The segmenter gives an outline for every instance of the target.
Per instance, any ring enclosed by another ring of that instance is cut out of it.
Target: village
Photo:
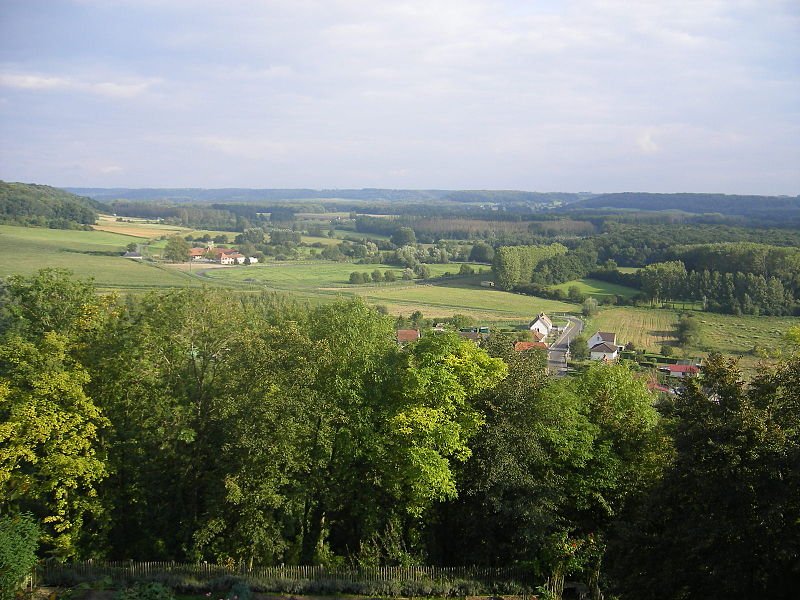
[[[564,376],[584,369],[591,362],[614,363],[624,360],[637,364],[648,374],[648,389],[658,393],[674,394],[679,391],[682,380],[699,375],[701,366],[696,359],[676,359],[651,355],[648,359],[657,358],[656,362],[637,361],[637,355],[629,344],[621,344],[616,333],[598,330],[590,337],[584,340],[580,335],[583,329],[583,322],[575,317],[568,317],[566,325],[556,326],[548,315],[541,311],[528,325],[525,331],[518,332],[518,336],[524,335],[530,339],[516,339],[513,346],[515,352],[545,352],[548,358],[548,369],[557,376]],[[399,346],[410,344],[429,334],[441,334],[448,330],[446,323],[437,323],[427,330],[417,328],[396,330],[396,341]],[[460,327],[457,332],[461,338],[480,344],[493,333],[489,326]]]

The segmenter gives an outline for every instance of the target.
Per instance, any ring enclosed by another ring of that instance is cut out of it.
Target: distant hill
[[[530,192],[511,190],[418,190],[367,188],[361,189],[258,189],[236,188],[207,189],[197,188],[65,188],[69,191],[105,202],[116,200],[145,201],[157,201],[175,203],[201,202],[206,203],[252,203],[274,201],[337,199],[369,201],[391,201],[414,202],[445,201],[465,203],[495,203],[499,204],[522,203],[574,202],[586,198],[588,194]]]
[[[38,226],[62,229],[72,229],[86,227],[96,222],[98,210],[102,208],[101,204],[90,198],[81,197],[63,190],[43,185],[5,182],[0,180],[0,222],[31,226]]]
[[[365,200],[369,201],[380,200],[423,201],[442,199],[448,191],[428,190],[351,189],[270,189],[224,188],[215,189],[191,188],[64,188],[71,192],[106,202],[115,200],[152,201],[175,203],[257,203],[265,201],[304,200],[332,199]]]
[[[684,193],[670,194],[648,193],[611,193],[596,196],[571,205],[571,209],[619,209],[645,211],[663,211],[668,210],[699,214],[719,214],[729,216],[751,217],[758,219],[788,219],[795,220],[800,218],[800,197]]]

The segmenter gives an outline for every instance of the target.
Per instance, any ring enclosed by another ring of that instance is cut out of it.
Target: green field
[[[750,352],[757,345],[773,355],[782,347],[782,335],[791,326],[800,323],[797,317],[736,316],[702,312],[694,312],[700,324],[700,339],[696,345],[686,349],[685,353],[690,356],[699,355],[715,352],[741,357],[742,366],[751,370],[761,359]],[[625,307],[615,307],[602,310],[586,322],[586,335],[591,336],[598,330],[616,332],[621,346],[632,341],[636,347],[658,352],[662,344],[677,346],[674,328],[680,313],[672,310]],[[684,353],[683,349],[676,348],[676,354],[680,355]]]
[[[456,313],[468,314],[480,319],[495,322],[506,322],[513,321],[525,325],[537,314],[542,311],[550,313],[565,312],[579,312],[580,307],[573,304],[479,287],[478,283],[473,281],[471,285],[462,283],[465,280],[454,280],[434,285],[393,286],[359,293],[371,303],[385,305],[391,313],[407,313],[420,309],[425,316],[447,316]]]
[[[449,316],[455,313],[467,313],[483,320],[528,322],[538,311],[563,312],[576,311],[579,307],[573,304],[509,293],[481,287],[480,281],[486,274],[440,281],[430,280],[426,283],[403,281],[352,285],[348,283],[350,273],[354,271],[370,273],[377,268],[383,272],[388,269],[394,270],[399,279],[402,269],[380,264],[363,265],[322,261],[273,263],[227,269],[207,269],[201,276],[212,281],[294,292],[306,297],[341,295],[359,295],[371,303],[385,305],[392,314],[420,311],[427,316]],[[428,265],[433,276],[448,272],[457,273],[461,263]]]
[[[362,285],[352,285],[348,283],[350,274],[355,271],[362,273],[372,273],[376,268],[383,273],[388,270],[393,271],[398,279],[402,277],[403,269],[395,266],[383,264],[361,264],[316,260],[302,261],[270,262],[252,266],[221,269],[209,269],[202,272],[202,276],[222,283],[229,282],[250,283],[256,285],[265,285],[271,288],[286,290],[311,290],[328,291],[341,288],[349,292],[362,288],[374,289],[383,286],[394,286],[400,283],[373,283]],[[461,263],[428,264],[432,276],[438,276],[448,272],[455,274],[459,271]],[[481,265],[473,265],[475,269]]]
[[[636,289],[589,278],[575,280],[554,286],[553,289],[559,289],[567,292],[573,286],[578,287],[582,294],[599,298],[606,296],[620,296],[624,298],[630,298],[639,293]]]
[[[80,278],[94,278],[96,285],[104,289],[133,289],[172,287],[181,287],[196,283],[184,274],[117,256],[102,255],[102,253],[122,253],[128,243],[141,241],[141,238],[99,231],[78,231],[20,227],[0,225],[0,255],[5,258],[0,267],[0,277],[15,274],[29,275],[40,269],[49,267],[70,269]]]

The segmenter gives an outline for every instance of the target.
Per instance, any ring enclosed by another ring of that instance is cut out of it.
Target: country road
[[[568,351],[570,342],[583,331],[584,324],[582,320],[576,317],[568,317],[569,323],[562,334],[550,347],[548,353],[548,367],[550,371],[558,375],[565,375],[567,368],[566,355]]]

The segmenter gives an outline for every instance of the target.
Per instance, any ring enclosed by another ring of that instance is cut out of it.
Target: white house
[[[617,359],[618,357],[619,348],[615,345],[605,342],[593,346],[590,350],[590,360],[601,360],[612,361]]]
[[[592,336],[592,337],[588,339],[587,344],[590,349],[591,349],[599,344],[606,343],[612,346],[617,346],[616,337],[616,333],[604,332],[599,331]]]
[[[534,321],[530,324],[529,329],[539,333],[545,337],[549,334],[553,327],[552,323],[545,313],[540,313]]]

